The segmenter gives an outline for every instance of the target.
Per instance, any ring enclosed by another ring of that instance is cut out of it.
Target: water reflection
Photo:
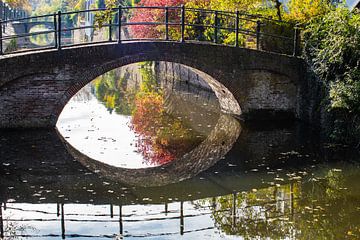
[[[157,167],[136,169],[131,169],[115,167],[92,159],[81,153],[74,148],[70,144],[66,144],[68,150],[77,161],[81,163],[89,169],[111,180],[134,186],[160,186],[178,182],[192,177],[198,174],[212,166],[223,157],[232,147],[239,135],[241,130],[239,122],[230,116],[226,115],[221,115],[216,125],[206,139],[189,152]]]
[[[298,126],[258,128],[245,126],[233,149],[220,161],[210,168],[188,180],[159,187],[137,187],[114,181],[100,172],[91,171],[75,159],[56,132],[38,131],[29,132],[17,131],[1,132],[1,152],[0,197],[3,235],[41,239],[60,238],[126,238],[146,237],[150,239],[186,239],[231,238],[312,239],[314,235],[320,239],[355,239],[359,237],[360,188],[357,183],[360,179],[360,168],[358,158],[345,149],[340,151],[328,146],[314,146],[310,134],[306,139],[302,135],[306,130]],[[284,139],[275,146],[263,139]],[[257,153],[251,150],[255,145],[259,146]],[[241,144],[242,150],[237,149]]]
[[[209,89],[204,90],[200,83],[207,85],[203,80],[184,86],[180,74],[169,81],[167,77],[156,73],[160,68],[150,62],[126,66],[109,72],[96,79],[82,90],[67,104],[60,117],[57,125],[60,132],[73,146],[90,157],[108,164],[118,167],[135,168],[152,167],[162,165],[181,157],[193,149],[206,139],[218,121],[220,112],[218,102],[214,93]]]
[[[76,95],[66,107],[58,123],[59,132],[55,130],[1,130],[0,137],[0,237],[7,239],[64,239],[68,238],[85,239],[131,239],[136,238],[161,239],[360,239],[360,185],[360,168],[358,155],[350,149],[323,144],[313,131],[298,123],[251,123],[241,124],[231,116],[220,114],[218,101],[207,86],[187,69],[175,64],[170,71],[154,65],[142,64],[116,70],[103,75]],[[186,74],[186,79],[177,77]]]

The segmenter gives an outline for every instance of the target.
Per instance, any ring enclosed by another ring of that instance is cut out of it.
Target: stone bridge
[[[109,43],[77,47],[70,47],[59,50],[46,50],[32,53],[8,55],[0,58],[0,127],[5,128],[50,128],[55,127],[58,118],[63,108],[74,94],[98,76],[111,70],[128,64],[145,61],[163,61],[179,63],[191,68],[200,73],[214,91],[218,98],[223,111],[246,118],[275,116],[277,114],[301,118],[300,114],[302,106],[300,91],[304,81],[304,65],[302,60],[295,57],[255,50],[195,42],[147,42]]]
[[[27,22],[29,21],[23,22],[19,21],[17,22],[13,22],[12,25],[16,34],[16,35],[20,35],[25,34],[30,32],[31,28],[35,27],[36,26],[43,26],[49,29],[54,29],[54,22],[50,21],[43,21]]]
[[[27,22],[18,21],[16,22],[12,22],[11,25],[14,31],[15,35],[19,36],[28,34],[30,33],[32,28],[38,26],[42,26],[50,31],[50,30],[54,30],[54,22],[49,21],[45,21]],[[38,47],[38,44],[30,40],[30,36],[26,36],[26,37],[17,38],[17,44],[20,46],[29,48],[33,48]],[[54,38],[52,38],[48,45],[53,45],[54,43]],[[48,37],[49,35],[50,34],[54,35],[55,34],[51,33],[47,34],[40,34],[43,36]],[[40,31],[44,31],[46,30],[42,30]]]

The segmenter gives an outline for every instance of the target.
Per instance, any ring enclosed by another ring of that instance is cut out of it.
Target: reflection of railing
[[[81,26],[70,26],[66,24],[69,19],[75,19],[85,14],[107,14],[108,9],[95,9],[62,13],[60,12],[48,15],[30,17],[7,20],[0,22],[0,26],[17,22],[29,22],[35,19],[42,21],[42,20],[52,18],[53,29],[44,31],[4,36],[0,32],[0,54],[4,54],[4,46],[6,41],[38,35],[45,34],[53,34],[55,41],[51,45],[46,47],[46,49],[56,49],[60,50],[65,47],[83,45],[95,43],[114,42],[122,43],[128,41],[173,41],[177,42],[194,41],[211,41],[217,44],[239,46],[241,45],[240,36],[245,36],[253,41],[258,50],[262,49],[261,44],[264,39],[271,39],[282,42],[288,46],[291,46],[293,55],[297,55],[297,50],[299,43],[299,30],[287,23],[270,19],[257,15],[252,15],[244,13],[238,11],[234,12],[202,9],[186,8],[183,6],[165,7],[161,6],[121,6],[110,10],[109,22],[102,25],[107,31],[107,38],[100,41],[95,41],[91,39],[84,42],[77,43],[74,41],[70,43],[65,43],[63,36],[65,33],[88,29],[97,30],[97,24]],[[152,38],[130,38],[124,39],[122,36],[122,29],[134,26],[163,26],[163,36]],[[127,18],[134,11],[160,11],[160,20],[142,21],[132,22],[131,17]],[[264,27],[272,25],[281,26],[282,29],[286,28],[290,28],[291,36],[283,34],[278,34],[269,32]],[[187,32],[193,30],[200,31],[205,31],[205,29],[212,29],[207,40],[199,39],[199,36],[190,36]],[[235,34],[235,38],[231,43],[224,43],[220,38],[224,32]],[[171,35],[170,28],[175,28],[178,33],[175,37]],[[267,47],[266,50],[272,52],[280,52],[274,48]],[[45,48],[25,49],[21,51],[35,51]],[[19,52],[16,50],[9,53]]]
[[[184,212],[183,202],[180,202],[179,210],[169,211],[167,203],[164,206],[164,211],[153,213],[149,213],[145,215],[136,215],[136,217],[147,217],[149,218],[137,219],[123,219],[125,218],[134,217],[134,214],[123,214],[122,206],[120,204],[118,214],[114,214],[114,206],[110,203],[110,214],[85,214],[65,213],[65,204],[61,203],[57,203],[57,212],[52,212],[36,210],[27,210],[19,208],[7,207],[0,204],[0,219],[1,239],[5,236],[3,221],[12,222],[54,222],[59,221],[61,226],[61,235],[57,234],[42,234],[38,235],[34,234],[20,234],[12,237],[20,236],[21,237],[62,237],[63,240],[67,237],[108,237],[106,238],[114,237],[114,235],[98,234],[100,235],[78,234],[66,234],[65,222],[90,223],[119,223],[119,234],[123,236],[124,232],[123,223],[130,222],[143,222],[162,221],[179,219],[179,232],[151,233],[146,233],[146,237],[152,237],[168,235],[176,235],[180,233],[182,235],[186,233],[197,232],[215,228],[212,226],[203,228],[188,230],[184,230],[184,222],[185,218],[189,218],[200,217],[206,215],[210,215],[211,211],[194,214],[189,214],[185,215]],[[3,219],[3,214],[2,209],[7,210],[5,209],[27,212],[39,213],[49,215],[56,215],[56,218],[39,218]],[[76,217],[108,217],[112,219],[90,219],[68,218],[69,216]],[[141,237],[144,235],[125,234],[125,237]],[[165,217],[148,217],[151,215],[162,215],[163,213]],[[175,216],[167,216],[168,213],[175,214]]]
[[[242,226],[246,223],[254,224],[277,220],[284,222],[294,221],[295,207],[294,201],[299,201],[299,197],[294,191],[294,183],[290,183],[289,188],[283,186],[281,190],[276,186],[269,188],[260,189],[256,199],[251,200],[251,192],[245,194],[236,192],[226,195],[204,199],[200,199],[198,203],[192,202],[192,207],[185,206],[183,201],[172,203],[172,210],[168,210],[169,206],[168,203],[164,203],[163,208],[153,211],[145,212],[141,210],[137,212],[130,209],[125,214],[123,211],[127,206],[118,205],[116,207],[112,204],[107,205],[106,210],[103,204],[101,213],[94,210],[89,212],[85,211],[84,213],[77,211],[77,207],[71,205],[67,212],[65,203],[56,203],[56,211],[48,211],[49,207],[43,210],[38,210],[35,208],[26,209],[22,207],[8,206],[4,203],[0,203],[0,221],[1,237],[4,237],[3,221],[7,222],[28,223],[49,223],[58,222],[61,229],[61,235],[56,233],[38,235],[26,234],[16,235],[23,237],[61,237],[64,239],[67,237],[113,237],[117,234],[106,234],[102,233],[97,235],[83,234],[82,232],[70,234],[65,232],[71,232],[71,224],[90,224],[116,224],[115,230],[118,229],[118,233],[125,237],[153,237],[166,236],[204,231],[216,228],[226,228],[231,229],[232,234],[239,233],[234,230]],[[129,228],[124,228],[124,223],[135,223],[148,224],[152,222],[163,221],[172,221],[177,219],[176,227],[179,231],[171,231],[169,227],[168,231],[157,233],[130,233]],[[203,222],[203,216],[207,216],[215,221],[214,225],[198,228],[185,229],[185,222],[193,222],[200,218]],[[3,209],[18,212],[25,212],[25,218],[19,216],[15,217],[7,217],[3,218]],[[245,213],[251,209],[257,213],[257,216]],[[277,208],[279,204],[285,206],[281,209]],[[41,214],[39,217],[33,217],[37,214]],[[92,209],[96,205],[90,205]]]

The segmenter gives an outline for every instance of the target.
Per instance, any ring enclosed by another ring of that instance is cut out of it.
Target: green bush
[[[18,50],[18,46],[17,41],[15,38],[12,38],[7,46],[5,50],[5,53],[9,53],[14,52]]]
[[[327,88],[329,103],[328,110],[335,114],[336,123],[334,125],[332,136],[336,139],[343,141],[359,141],[360,137],[359,125],[360,107],[360,16],[359,11],[350,12],[348,9],[340,7],[320,17],[312,19],[306,27],[304,34],[305,43],[304,50],[304,55],[316,73]]]

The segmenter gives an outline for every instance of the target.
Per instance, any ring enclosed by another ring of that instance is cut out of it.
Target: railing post
[[[0,18],[0,55],[3,55],[3,46],[2,31],[2,21]]]
[[[112,40],[112,20],[110,17],[109,22],[109,42],[113,41]]]
[[[185,42],[185,36],[184,38],[185,34],[185,7],[183,4],[181,7],[181,42]]]
[[[3,19],[3,7],[4,3],[0,1],[0,19]]]
[[[119,5],[118,10],[118,44],[122,43],[121,42],[121,36],[122,20],[122,7],[123,6]]]
[[[235,30],[235,47],[238,47],[239,45],[239,35],[238,37],[239,33],[239,12],[237,9],[236,13],[236,17]]]
[[[7,8],[5,4],[4,3],[4,7],[3,11],[4,9],[3,16],[3,20],[6,21],[7,19]]]
[[[257,50],[260,50],[260,41],[261,25],[261,21],[259,20],[257,21],[256,32],[256,46]]]
[[[58,43],[57,30],[58,32],[57,26],[58,28],[57,23],[57,14],[55,13],[53,18],[54,24],[54,46],[56,50],[58,47]]]
[[[215,11],[214,14],[214,43],[217,43],[218,41],[218,11]]]
[[[297,26],[296,26],[294,30],[294,41],[293,45],[294,43],[293,48],[293,56],[298,56],[299,52],[298,54],[299,40],[299,30]]]
[[[58,39],[57,44],[57,49],[60,50],[61,50],[61,34],[62,30],[61,27],[62,29],[61,18],[61,11],[58,11],[58,18],[57,25],[58,23],[57,31],[57,35]]]
[[[165,10],[165,40],[168,41],[169,39],[169,28],[168,24],[169,18],[169,13],[168,11],[169,9],[166,5]]]

